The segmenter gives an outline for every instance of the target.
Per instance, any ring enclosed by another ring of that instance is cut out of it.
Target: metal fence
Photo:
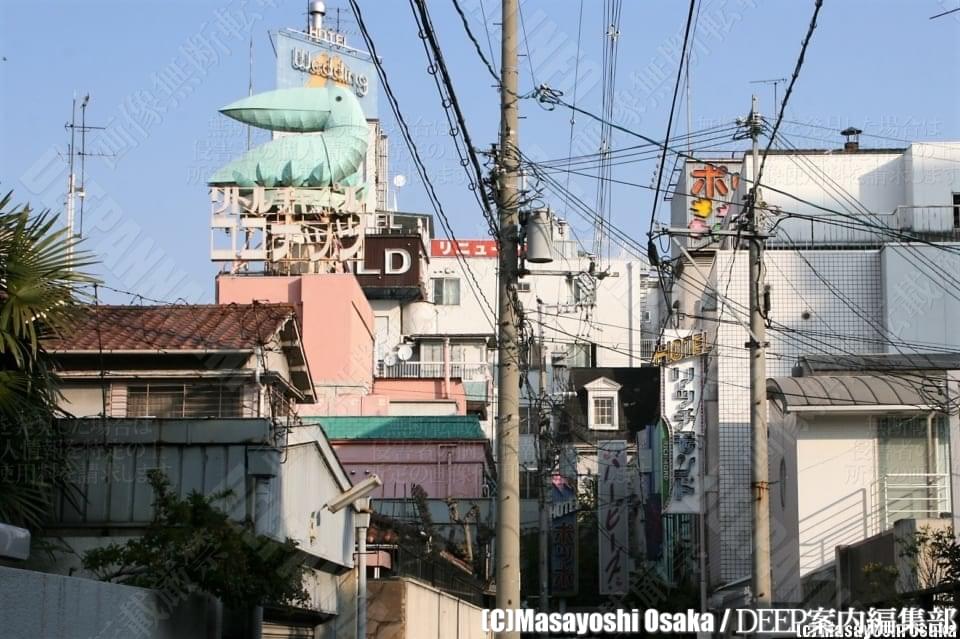
[[[388,364],[381,359],[377,364],[377,377],[384,378],[443,378],[445,374],[445,366],[443,362],[399,361],[393,364]],[[486,362],[450,362],[449,367],[450,377],[457,378],[467,381],[479,381],[488,379],[491,374],[491,365]]]
[[[949,475],[945,473],[894,473],[883,475],[880,484],[885,529],[890,527],[898,520],[911,518],[915,519],[938,518],[940,514],[951,510]]]
[[[442,559],[424,554],[413,549],[400,545],[395,548],[393,570],[395,575],[409,577],[417,579],[445,592],[452,594],[465,601],[478,605],[483,605],[484,594],[482,584],[477,578],[462,571]]]

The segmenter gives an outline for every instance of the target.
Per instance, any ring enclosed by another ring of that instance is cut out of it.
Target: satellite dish
[[[401,188],[405,186],[407,180],[405,176],[401,174],[397,174],[393,179],[393,183],[396,188]]]
[[[390,352],[384,356],[383,361],[384,365],[390,367],[394,366],[398,363],[398,359],[396,353]]]
[[[396,356],[402,361],[408,361],[412,357],[413,353],[412,347],[408,344],[402,344],[397,347]]]

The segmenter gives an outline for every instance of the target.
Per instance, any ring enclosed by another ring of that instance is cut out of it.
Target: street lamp
[[[371,475],[327,503],[325,507],[333,513],[353,504],[357,512],[355,528],[358,562],[357,623],[357,639],[366,639],[367,613],[366,536],[370,521],[371,508],[368,495],[383,485],[381,480],[375,473]]]

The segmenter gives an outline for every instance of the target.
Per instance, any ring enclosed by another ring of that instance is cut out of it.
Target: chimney
[[[856,152],[859,148],[859,136],[863,131],[854,127],[853,127],[849,127],[840,132],[845,137],[844,150],[846,152]]]
[[[308,3],[308,19],[307,32],[311,34],[318,34],[323,27],[323,20],[325,13],[325,3],[320,0],[310,0]]]

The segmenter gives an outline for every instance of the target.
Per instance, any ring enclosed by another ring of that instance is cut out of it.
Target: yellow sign
[[[652,365],[660,365],[667,363],[677,362],[689,357],[705,354],[709,349],[706,342],[706,334],[703,332],[698,332],[682,338],[677,338],[665,343],[658,344],[652,358]]]

